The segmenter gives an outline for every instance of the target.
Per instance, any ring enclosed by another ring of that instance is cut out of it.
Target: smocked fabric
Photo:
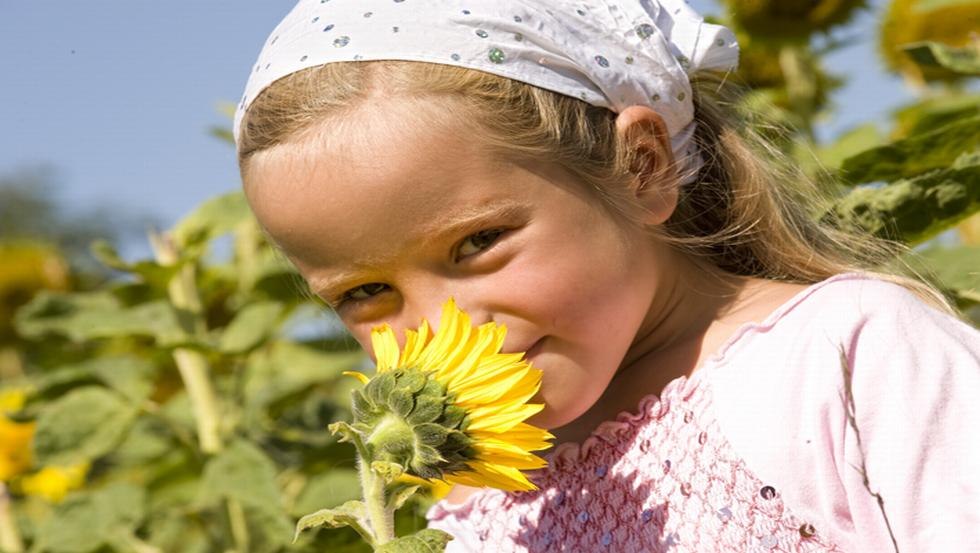
[[[481,492],[459,507],[440,502],[428,513],[433,527],[439,528],[444,520],[458,534],[461,528],[474,544],[455,544],[456,550],[506,552],[547,551],[675,551],[718,551],[827,552],[840,550],[807,521],[796,515],[783,501],[779,489],[758,478],[728,444],[713,415],[710,381],[703,377],[710,368],[703,368],[689,379],[681,377],[667,386],[659,399],[652,396],[643,401],[637,414],[625,414],[600,426],[583,444],[562,443],[550,457],[550,468],[538,472],[533,479],[542,489],[533,493],[509,494],[497,491]]]

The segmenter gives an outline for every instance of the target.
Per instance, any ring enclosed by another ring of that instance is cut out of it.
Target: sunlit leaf
[[[980,151],[980,116],[968,119],[959,121],[925,133],[913,135],[901,140],[860,153],[843,161],[842,170],[849,181],[856,183],[870,182],[881,180],[889,181],[895,179],[915,176],[933,169],[948,167],[965,152]]]
[[[240,353],[253,349],[267,339],[278,327],[280,323],[280,317],[285,307],[277,302],[266,301],[250,304],[241,310],[224,330],[219,341],[219,350],[226,353]]]
[[[285,513],[276,480],[276,466],[266,454],[252,443],[240,440],[234,442],[207,463],[204,470],[198,503],[204,505],[214,505],[216,501],[225,498],[240,502],[248,519],[253,551],[270,551],[289,542],[292,530],[292,524]]]
[[[937,276],[944,287],[956,293],[963,300],[967,300],[971,302],[980,302],[980,246],[972,245],[946,247],[938,246],[916,253]]]
[[[130,307],[123,306],[111,293],[103,292],[64,294],[45,292],[38,295],[18,312],[16,319],[16,329],[26,338],[40,339],[50,334],[58,334],[78,343],[96,339],[131,336],[146,336],[154,338],[158,344],[165,347],[181,345],[187,342],[187,338],[179,323],[177,311],[170,303],[162,300],[149,302]]]
[[[96,551],[112,542],[117,535],[132,535],[145,515],[145,492],[139,487],[125,483],[114,483],[100,490],[72,495],[63,503],[57,506],[51,516],[41,523],[37,533],[39,543],[35,544],[35,550],[56,553],[87,553]]]
[[[931,41],[925,41],[906,45],[903,49],[918,65],[933,67],[941,67],[956,73],[967,75],[980,75],[980,40],[974,45],[958,48]]]
[[[144,260],[131,263],[123,260],[115,249],[108,241],[98,240],[92,244],[91,249],[94,256],[105,265],[113,269],[137,275],[142,281],[159,290],[165,290],[168,283],[179,268],[179,265],[163,266],[154,261]]]
[[[239,190],[212,199],[204,203],[178,223],[173,229],[171,234],[179,249],[201,245],[219,236],[230,232],[237,226],[252,216],[243,194]]]
[[[89,386],[75,390],[48,405],[41,411],[38,421],[34,444],[35,452],[40,463],[66,465],[95,459],[110,452],[125,436],[136,416],[136,410],[113,392],[100,387]]]
[[[327,509],[322,509],[311,514],[306,515],[300,518],[295,527],[294,541],[305,530],[322,527],[331,528],[338,528],[349,526],[355,529],[367,540],[371,540],[371,535],[368,530],[367,513],[363,502],[356,500],[350,500],[335,508]]]
[[[913,244],[921,242],[954,225],[980,209],[980,159],[964,155],[962,163],[954,163],[952,168],[935,170],[915,178],[901,180],[879,188],[865,187],[855,189],[824,216],[825,221],[840,220],[847,226],[857,226],[881,237],[900,240]]]
[[[361,489],[357,471],[352,468],[342,467],[333,467],[311,477],[291,509],[294,514],[301,515],[315,511],[319,509],[335,507],[347,501],[361,498]]]
[[[447,544],[453,539],[451,535],[441,530],[427,528],[417,532],[412,535],[399,538],[380,546],[375,549],[376,553],[435,553],[444,551]]]

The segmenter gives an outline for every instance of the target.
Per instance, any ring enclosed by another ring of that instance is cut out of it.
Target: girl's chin
[[[540,412],[529,418],[526,422],[533,425],[550,430],[556,429],[564,426],[574,421],[577,417],[581,415],[577,410],[571,411],[569,406],[564,408],[560,405],[556,405],[557,402],[545,403],[545,407]],[[540,398],[536,398],[531,402],[541,402]]]

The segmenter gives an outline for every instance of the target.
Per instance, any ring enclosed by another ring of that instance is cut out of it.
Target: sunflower
[[[472,328],[469,316],[451,299],[444,304],[437,331],[433,335],[424,319],[418,330],[407,330],[405,346],[400,351],[395,333],[387,323],[372,330],[372,346],[377,362],[377,374],[371,379],[360,373],[349,373],[360,379],[366,388],[353,392],[354,430],[361,436],[372,460],[396,464],[409,474],[422,478],[479,487],[487,486],[509,491],[525,491],[537,489],[522,471],[543,468],[547,462],[530,452],[550,448],[551,434],[524,421],[542,409],[544,404],[527,403],[541,386],[541,371],[531,366],[522,353],[500,353],[507,328],[492,322]]]
[[[19,422],[10,419],[7,415],[18,411],[22,408],[26,396],[24,391],[19,389],[0,390],[0,482],[6,482],[30,469],[33,464],[33,457],[31,453],[31,443],[34,437],[35,427],[34,422]]]
[[[83,487],[89,467],[87,461],[73,465],[67,466],[45,466],[36,473],[23,477],[20,483],[20,489],[24,494],[44,498],[52,503],[60,503],[70,491]]]

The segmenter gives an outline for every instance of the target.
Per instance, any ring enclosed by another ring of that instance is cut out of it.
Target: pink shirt
[[[894,551],[891,534],[901,552],[980,551],[980,331],[932,308],[900,286],[855,273],[838,275],[806,288],[759,323],[745,324],[689,378],[674,379],[659,395],[644,399],[635,413],[624,413],[600,426],[581,444],[562,444],[549,454],[550,466],[533,474],[540,491],[518,495],[484,489],[459,506],[438,502],[427,514],[431,525],[455,536],[447,551],[693,551]],[[846,380],[840,361],[841,346],[849,366],[857,434],[848,419],[843,398]]]

